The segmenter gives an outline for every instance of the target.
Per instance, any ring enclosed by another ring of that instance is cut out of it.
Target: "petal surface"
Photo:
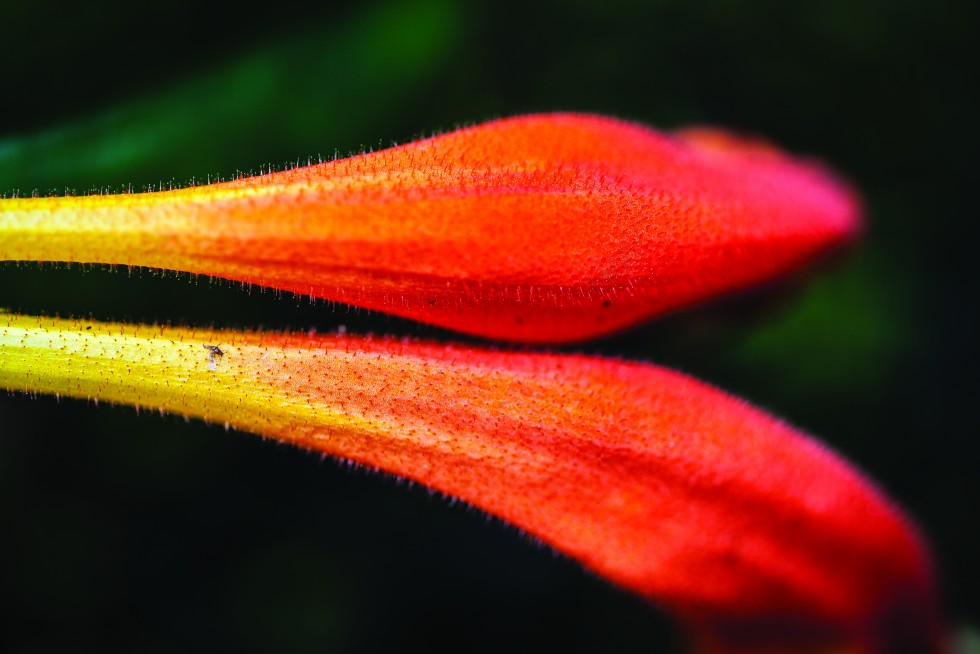
[[[591,115],[549,114],[500,120],[365,155],[235,181],[157,193],[0,200],[0,260],[44,260],[118,264],[182,270],[261,285],[365,307],[480,336],[527,342],[573,341],[610,333],[675,308],[787,273],[855,234],[859,227],[857,203],[849,190],[820,167],[716,130],[691,130],[669,136],[636,124]]]
[[[0,315],[0,388],[99,399],[202,418],[402,475],[461,499],[522,528],[611,581],[664,606],[724,643],[747,643],[748,651],[770,645],[849,644],[864,652],[896,651],[886,636],[898,632],[927,649],[935,632],[932,575],[926,551],[913,527],[870,482],[825,447],[740,400],[683,375],[648,364],[595,357],[521,353],[393,339],[181,329]]]

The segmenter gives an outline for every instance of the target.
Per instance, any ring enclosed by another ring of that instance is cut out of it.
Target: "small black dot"
[[[607,299],[602,302],[603,309],[604,308],[608,308],[610,307],[612,303],[611,300]]]

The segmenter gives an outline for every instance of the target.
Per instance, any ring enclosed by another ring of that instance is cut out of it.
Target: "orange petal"
[[[125,195],[0,200],[0,259],[90,262],[176,269],[278,288],[387,312],[468,333],[508,340],[551,342],[589,338],[629,326],[662,312],[788,272],[854,234],[858,228],[856,202],[849,190],[818,167],[717,131],[695,130],[672,137],[638,125],[598,116],[555,114],[500,120],[371,154],[241,180],[166,192]]]
[[[199,417],[341,457],[407,477],[465,500],[524,529],[617,584],[640,594],[703,627],[706,641],[760,648],[765,645],[850,644],[865,652],[895,651],[891,637],[929,649],[936,632],[930,563],[916,530],[878,490],[828,449],[746,403],[681,374],[647,364],[591,357],[517,353],[392,339],[198,330],[32,318],[0,315],[0,388],[114,401]]]

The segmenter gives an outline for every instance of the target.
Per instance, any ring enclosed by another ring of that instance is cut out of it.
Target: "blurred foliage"
[[[445,3],[416,2],[372,8],[340,25],[330,24],[315,30],[301,23],[297,35],[260,46],[238,57],[211,64],[161,88],[146,89],[138,100],[123,100],[93,115],[24,136],[12,136],[0,141],[0,176],[5,186],[44,193],[104,187],[157,187],[232,172],[228,162],[254,162],[257,153],[281,166],[284,160],[323,154],[324,143],[342,144],[376,129],[377,122],[391,124],[391,102],[407,110],[425,103],[424,91],[442,69],[457,44],[461,28],[458,14]]]
[[[980,654],[980,635],[975,631],[968,629],[964,629],[957,637],[954,646],[954,654]]]
[[[0,113],[0,194],[170,185],[372,148],[499,115],[555,109],[603,112],[660,126],[708,122],[761,134],[793,150],[818,155],[848,175],[865,196],[869,227],[862,243],[802,276],[664,318],[621,335],[572,349],[653,360],[711,381],[818,435],[867,470],[918,520],[934,545],[951,619],[978,623],[980,608],[974,589],[980,585],[980,476],[978,472],[976,223],[972,183],[978,142],[971,40],[979,9],[969,2],[709,1],[375,2],[342,8],[284,2],[255,11],[174,0],[165,5],[7,0],[0,9],[8,64]],[[677,651],[681,643],[668,619],[496,522],[420,490],[247,436],[173,418],[45,398],[1,397],[0,512],[9,533],[0,584],[14,627],[0,636],[0,649],[13,652],[95,648],[158,651],[221,649],[287,652],[405,649],[488,651]],[[8,263],[0,268],[0,306],[19,311],[116,319],[275,328],[372,330],[454,339],[443,332],[371,313],[182,275]]]

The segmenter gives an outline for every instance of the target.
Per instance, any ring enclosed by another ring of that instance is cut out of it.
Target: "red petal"
[[[91,197],[7,200],[0,204],[0,258],[97,262],[171,268],[249,282],[375,309],[465,332],[503,339],[544,342],[583,339],[620,329],[676,307],[786,273],[855,233],[859,223],[852,193],[818,167],[789,158],[774,149],[743,143],[721,132],[686,132],[675,138],[635,124],[595,116],[555,114],[501,120],[375,153],[227,183],[161,193]]]
[[[686,617],[717,642],[747,646],[851,643],[868,652],[929,651],[937,632],[930,561],[916,531],[882,493],[828,449],[746,403],[681,374],[646,364],[590,357],[516,353],[387,339],[221,332],[6,316],[6,328],[0,321],[0,380],[8,389],[96,397],[205,418],[396,473],[465,500],[530,532],[608,579]]]

